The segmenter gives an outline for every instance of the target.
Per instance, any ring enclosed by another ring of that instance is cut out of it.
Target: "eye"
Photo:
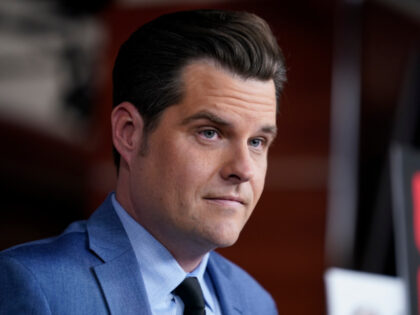
[[[255,147],[253,148],[258,148],[262,146],[263,146],[264,142],[264,140],[260,138],[254,138],[249,141],[250,146]]]
[[[218,132],[216,130],[212,129],[204,129],[206,130],[202,130],[198,133],[201,135],[205,138],[208,139],[213,139],[218,136]]]

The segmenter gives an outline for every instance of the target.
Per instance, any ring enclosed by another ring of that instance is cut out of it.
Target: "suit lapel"
[[[212,252],[209,259],[208,264],[208,270],[210,274],[216,292],[218,297],[221,310],[223,315],[236,315],[243,314],[243,310],[240,296],[238,292],[238,289],[234,286],[232,281],[229,276],[230,274],[230,267],[223,263],[217,260],[216,254]]]
[[[89,240],[89,248],[104,262],[93,269],[104,295],[110,311],[111,315],[134,314],[151,314],[144,284],[135,255],[125,231],[118,217],[113,208],[110,195],[105,201],[87,222],[87,228]]]
[[[137,262],[133,254],[128,251],[127,252],[115,259],[93,268],[103,291],[110,310],[110,313],[114,315],[133,314],[151,314],[150,309],[142,279],[139,271]]]

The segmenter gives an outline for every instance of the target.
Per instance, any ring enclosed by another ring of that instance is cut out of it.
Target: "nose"
[[[229,150],[226,155],[227,155],[225,162],[221,170],[221,175],[223,179],[232,183],[233,184],[238,184],[249,181],[253,178],[255,171],[255,162],[252,157],[247,144],[236,148],[238,149]]]

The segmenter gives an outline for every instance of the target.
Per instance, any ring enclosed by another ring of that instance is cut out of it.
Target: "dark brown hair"
[[[183,96],[181,73],[185,66],[196,60],[203,59],[210,59],[231,72],[245,79],[249,78],[258,79],[263,81],[273,79],[276,89],[277,104],[286,78],[286,74],[283,55],[267,23],[259,17],[251,13],[214,10],[196,10],[179,12],[163,15],[139,28],[130,37],[121,47],[115,62],[113,73],[113,107],[125,101],[131,102],[138,110],[145,122],[144,132],[145,136],[157,126],[161,113],[169,106],[179,103]],[[114,159],[118,168],[121,155],[114,149]]]

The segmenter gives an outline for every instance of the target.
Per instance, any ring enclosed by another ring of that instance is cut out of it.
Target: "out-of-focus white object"
[[[405,298],[405,292],[403,282],[400,278],[353,271],[335,268],[331,268],[326,271],[324,278],[326,287],[327,305],[329,315],[406,315]]]
[[[59,13],[58,2],[49,0],[0,0],[0,117],[2,121],[7,121],[44,131],[53,136],[63,138],[63,140],[76,141],[84,136],[83,132],[86,128],[86,119],[78,108],[92,107],[91,103],[85,104],[82,99],[70,98],[79,87],[83,87],[88,92],[94,94],[95,81],[101,74],[98,65],[105,47],[106,31],[99,19],[93,16],[70,17]]]

